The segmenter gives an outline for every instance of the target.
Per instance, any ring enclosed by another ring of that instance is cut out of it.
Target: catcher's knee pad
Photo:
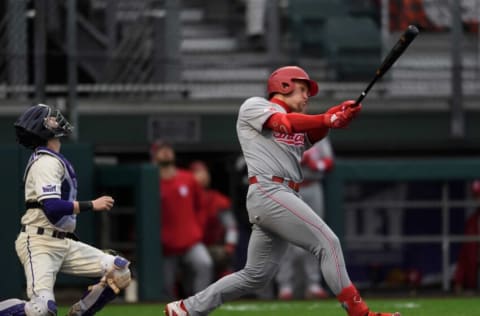
[[[39,291],[36,295],[32,296],[31,300],[25,304],[25,312],[26,316],[57,316],[57,306],[54,300],[53,294],[48,291]]]
[[[113,289],[116,294],[118,294],[120,290],[126,288],[129,284],[131,280],[131,273],[129,267],[130,262],[126,259],[120,256],[115,256],[107,255],[102,259],[102,263],[104,267],[104,275],[102,279],[109,286]]]

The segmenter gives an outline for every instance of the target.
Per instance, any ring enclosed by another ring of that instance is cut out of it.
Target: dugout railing
[[[429,245],[430,248],[439,247],[441,267],[441,289],[449,292],[451,285],[451,268],[454,264],[456,254],[452,253],[452,246],[469,241],[480,241],[480,236],[466,236],[463,232],[464,217],[470,211],[478,207],[478,202],[473,201],[469,192],[469,185],[473,179],[480,178],[480,160],[467,158],[456,158],[454,159],[400,159],[385,160],[377,159],[353,160],[338,160],[335,170],[327,179],[326,186],[327,221],[342,240],[346,252],[355,245],[364,252],[368,252],[371,244],[383,245],[377,248],[377,257],[382,255],[382,249],[389,249],[386,245]],[[380,224],[376,232],[363,232],[361,227],[357,229],[360,233],[351,234],[352,226],[368,226],[368,224],[347,220],[346,216],[351,212],[361,212],[366,209],[381,212],[389,209],[402,220],[406,216],[398,216],[398,212],[409,212],[414,216],[408,221],[409,227],[398,225],[396,230],[388,231]],[[376,191],[383,191],[390,184],[412,185],[417,192],[410,193],[407,200],[404,195],[392,194],[375,199],[367,198],[375,193],[358,194],[359,187],[377,183]],[[417,221],[414,214],[430,211],[428,217],[433,218],[430,222],[420,215]],[[348,192],[353,187],[356,193]],[[431,186],[437,186],[436,190],[431,190]],[[436,191],[433,195],[427,191]],[[352,198],[355,194],[360,197]],[[386,250],[384,255],[389,256]],[[403,230],[409,230],[406,234]]]
[[[160,235],[160,208],[158,170],[154,165],[146,164],[126,164],[97,166],[95,174],[97,191],[112,194],[116,200],[116,205],[112,212],[103,215],[100,221],[101,227],[97,231],[101,246],[105,248],[114,248],[132,261],[132,277],[138,281],[138,293],[133,294],[141,301],[150,301],[162,299],[163,280]],[[119,216],[124,218],[119,220]]]

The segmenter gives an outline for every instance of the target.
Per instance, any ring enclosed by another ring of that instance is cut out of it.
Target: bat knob
[[[412,39],[418,35],[419,33],[419,29],[414,25],[409,25],[405,33],[405,36],[410,39]]]

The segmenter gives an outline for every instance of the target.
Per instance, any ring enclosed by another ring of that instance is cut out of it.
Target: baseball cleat
[[[291,288],[290,288],[284,287],[286,288],[281,288],[279,292],[278,297],[281,300],[292,300],[293,298],[293,292]]]
[[[178,300],[180,301],[176,301],[166,304],[164,312],[166,316],[187,316],[189,315],[182,300]]]
[[[365,316],[400,316],[402,315],[398,312],[392,313],[374,312],[371,312],[371,311]]]
[[[329,295],[327,291],[326,291],[321,287],[317,285],[311,285],[307,290],[305,294],[305,298],[308,299],[324,299],[329,297]]]

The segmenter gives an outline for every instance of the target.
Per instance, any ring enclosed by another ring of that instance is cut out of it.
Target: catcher
[[[0,302],[0,316],[45,316],[58,314],[53,288],[58,272],[87,277],[99,277],[99,282],[89,287],[81,299],[70,308],[68,315],[93,315],[119,294],[120,290],[128,287],[131,277],[129,266],[130,262],[123,257],[111,255],[78,240],[74,233],[78,213],[94,211],[98,212],[111,210],[115,202],[111,196],[102,196],[90,201],[76,201],[77,179],[73,166],[60,152],[61,145],[60,138],[71,133],[72,127],[59,111],[43,104],[37,104],[27,109],[14,124],[18,143],[33,151],[24,172],[25,198],[25,213],[21,220],[21,230],[15,242],[16,252],[24,268],[26,278],[28,301],[17,299],[10,299]]]

